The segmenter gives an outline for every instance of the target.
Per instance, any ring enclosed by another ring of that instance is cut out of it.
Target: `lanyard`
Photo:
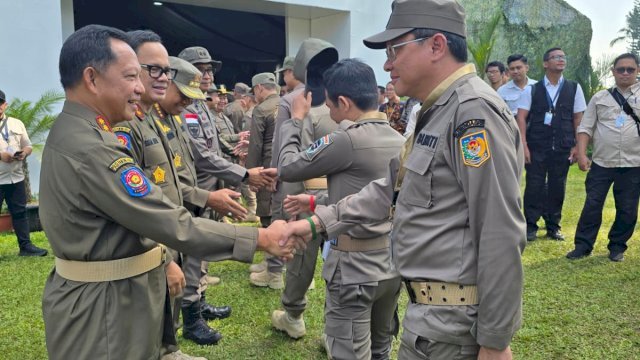
[[[7,123],[8,123],[8,117],[5,117],[2,121],[2,125],[0,125],[0,132],[2,132],[2,136],[5,141],[8,145],[9,139],[9,135]]]
[[[553,99],[551,99],[549,92],[546,86],[545,87],[545,91],[547,100],[549,107],[549,111],[552,113],[556,112],[555,111],[555,107],[554,105],[563,87],[564,83],[564,78],[560,83],[557,91]]]

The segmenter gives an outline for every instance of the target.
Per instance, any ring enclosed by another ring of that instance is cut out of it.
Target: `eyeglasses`
[[[211,67],[203,68],[205,67],[200,66],[196,66],[196,67],[203,75],[203,76],[207,73],[212,76],[215,75],[216,71],[215,68]]]
[[[636,73],[637,69],[638,68],[630,67],[618,67],[614,69],[617,74],[626,74],[624,73],[632,74]]]
[[[408,44],[425,40],[429,38],[430,37],[422,37],[424,38],[420,38],[411,40],[393,45],[387,46],[386,51],[386,55],[388,60],[390,61],[394,61],[397,57],[396,53],[396,49]]]
[[[175,69],[168,67],[163,68],[159,66],[146,64],[141,64],[141,67],[147,70],[149,74],[150,77],[156,79],[160,78],[163,74],[166,74],[169,80],[173,80],[177,74],[177,69]]]
[[[567,58],[567,56],[565,55],[554,55],[549,57],[548,60],[556,60],[554,61],[566,60]]]

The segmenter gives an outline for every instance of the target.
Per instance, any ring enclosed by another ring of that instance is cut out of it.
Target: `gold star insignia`
[[[174,165],[177,169],[178,168],[182,166],[181,158],[179,154],[176,154],[174,158]]]
[[[153,173],[154,181],[157,185],[158,184],[165,182],[165,169],[164,171],[161,167],[157,166]]]

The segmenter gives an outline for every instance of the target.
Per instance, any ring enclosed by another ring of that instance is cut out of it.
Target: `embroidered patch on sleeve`
[[[125,189],[130,196],[135,197],[143,197],[150,193],[150,189],[149,182],[139,168],[135,167],[131,167],[123,172],[121,176],[121,180],[123,184]]]
[[[465,131],[471,128],[484,128],[485,126],[485,120],[483,119],[473,119],[464,122],[457,127],[454,132],[454,136],[455,138],[459,138],[463,135]]]
[[[126,165],[133,164],[135,164],[135,161],[130,157],[122,157],[117,159],[109,165],[109,169],[113,171],[113,172],[117,172],[117,170]]]
[[[128,127],[120,126],[116,127],[114,127],[111,129],[115,132],[121,132],[130,133],[131,131],[132,130]]]
[[[194,113],[186,113],[185,115],[185,119],[188,125],[189,124],[197,124],[199,123],[198,119],[198,115]]]
[[[310,161],[311,160],[319,153],[330,145],[333,141],[331,134],[328,134],[317,140],[306,150],[307,157]]]
[[[131,135],[125,132],[115,132],[117,138],[120,144],[124,146],[128,149],[131,150]]]
[[[460,144],[463,163],[467,166],[479,167],[488,160],[490,159],[491,155],[489,145],[488,136],[485,130],[463,136],[460,140]]]

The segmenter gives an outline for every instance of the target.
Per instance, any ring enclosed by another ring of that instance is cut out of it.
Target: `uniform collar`
[[[545,74],[543,81],[544,79],[544,83],[545,87],[548,86],[559,86],[564,80],[564,78],[562,74],[560,78],[559,77],[558,84],[556,85],[552,85],[546,75]]]
[[[85,105],[76,102],[65,100],[62,112],[81,118],[85,120],[92,126],[100,130],[110,132],[111,128],[106,118]]]
[[[476,73],[475,65],[471,64],[466,64],[454,72],[437,86],[427,97],[424,101],[417,118],[421,118],[422,114],[425,112],[435,104],[441,105],[445,103],[448,99],[448,97],[443,96],[451,86],[451,85],[464,76]]]
[[[640,87],[640,82],[636,82],[628,88],[627,89],[625,92],[621,92],[619,88],[616,86],[614,87],[618,90],[617,91],[624,95],[637,94]]]
[[[354,121],[357,122],[355,123],[359,122],[371,120],[379,120],[383,121],[388,122],[387,116],[386,113],[381,112],[377,111],[370,111],[364,113]]]

